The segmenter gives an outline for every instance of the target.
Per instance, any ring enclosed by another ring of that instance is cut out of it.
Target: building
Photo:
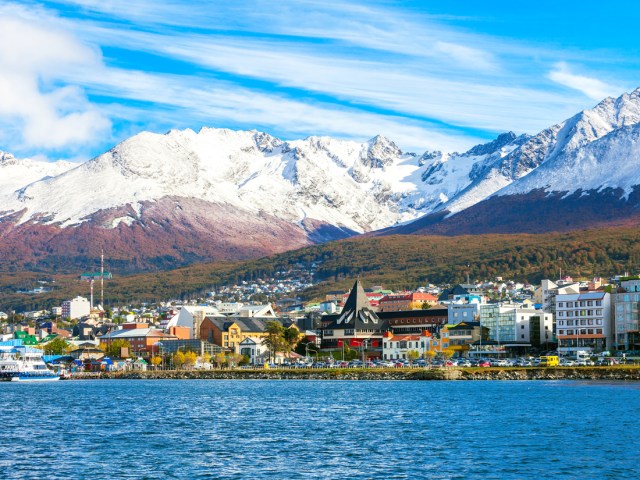
[[[427,351],[431,350],[433,337],[427,330],[420,334],[401,334],[395,335],[389,331],[384,334],[382,349],[382,358],[386,360],[401,359],[409,359],[409,352],[413,351],[417,352],[420,358],[424,358]]]
[[[257,343],[261,343],[263,338],[267,336],[266,329],[267,322],[275,320],[282,324],[286,328],[298,328],[293,322],[284,319],[264,318],[221,317],[208,317],[201,323],[200,334],[200,339],[209,341],[226,349],[232,350],[239,354],[241,342],[247,338],[251,338]]]
[[[553,315],[534,308],[526,308],[517,304],[486,304],[480,306],[479,324],[488,329],[488,339],[497,345],[508,348],[514,353],[522,353],[531,347],[538,348],[544,348],[549,344],[554,342],[553,331]],[[516,349],[521,351],[512,351]]]
[[[61,306],[61,314],[62,318],[67,319],[74,320],[79,319],[83,317],[89,316],[90,312],[90,304],[88,299],[79,296],[73,299],[63,302]]]
[[[189,338],[196,338],[199,336],[195,333],[200,330],[200,325],[206,317],[212,317],[217,316],[225,318],[225,316],[221,314],[217,308],[206,305],[199,305],[193,306],[189,305],[181,306],[179,311],[166,321],[161,322],[160,328],[169,333],[172,327],[185,327],[189,329]]]
[[[487,340],[488,329],[480,324],[480,322],[461,322],[455,325],[447,324],[441,331],[440,340],[440,351],[451,350],[458,356],[467,356],[467,352],[471,349],[471,345],[482,340]]]
[[[438,299],[429,293],[423,292],[412,292],[410,293],[402,293],[386,295],[379,300],[378,309],[381,312],[404,311],[411,310],[422,309],[424,305],[432,306],[438,304]]]
[[[567,294],[556,294],[556,334],[558,342],[558,353],[566,353],[581,351],[598,352],[606,350],[612,346],[613,340],[611,298],[610,294],[604,291]]]
[[[359,280],[356,281],[340,314],[323,316],[323,322],[321,348],[326,349],[337,349],[347,346],[358,348],[376,349],[381,355],[381,340],[386,327],[385,323],[372,308],[370,303]]]
[[[415,310],[391,312],[378,312],[378,317],[385,322],[387,329],[396,334],[420,334],[427,330],[432,336],[438,336],[441,328],[447,323],[448,315],[448,309],[445,307],[435,307],[424,310]]]
[[[112,331],[103,336],[99,337],[100,342],[108,345],[115,340],[126,340],[130,345],[130,350],[134,356],[149,357],[154,354],[158,354],[160,349],[158,343],[168,340],[176,339],[172,336],[154,328],[150,328],[147,324],[141,324],[135,323],[133,324],[124,324],[121,330]]]
[[[162,356],[171,355],[179,351],[190,351],[194,352],[200,356],[207,354],[211,357],[218,353],[222,352],[223,348],[207,341],[198,339],[173,339],[167,338],[158,342],[159,351],[157,352]]]
[[[476,321],[480,314],[480,302],[474,301],[470,303],[465,302],[463,303],[450,303],[448,306],[448,323],[453,325],[462,322],[467,322]]]
[[[639,327],[640,309],[640,278],[631,278],[622,278],[618,292],[612,295],[613,317],[613,347],[619,350],[640,350],[640,331]]]

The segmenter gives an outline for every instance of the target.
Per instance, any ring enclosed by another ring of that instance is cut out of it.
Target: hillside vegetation
[[[640,260],[640,230],[626,228],[532,235],[484,235],[451,237],[407,235],[371,238],[359,237],[305,248],[252,261],[229,263],[201,264],[169,271],[119,277],[115,271],[114,280],[107,283],[106,304],[114,304],[182,298],[202,294],[218,285],[271,277],[277,271],[316,266],[316,281],[322,282],[304,293],[306,299],[321,298],[327,290],[348,288],[355,277],[359,276],[366,286],[381,285],[393,289],[413,288],[426,283],[455,283],[464,281],[468,271],[471,279],[491,279],[498,276],[536,283],[543,278],[556,278],[560,271],[576,278],[587,278],[597,275],[608,276],[628,271],[636,274]],[[51,292],[35,296],[15,295],[16,287],[31,285],[37,279],[43,278],[43,273],[0,274],[0,308],[18,307],[29,308],[59,304],[61,300],[80,294],[88,296],[88,285],[82,284],[76,275],[51,275],[57,281]]]

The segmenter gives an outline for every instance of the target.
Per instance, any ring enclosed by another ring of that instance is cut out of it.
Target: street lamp
[[[362,353],[362,358],[363,366],[366,366],[365,357],[366,345],[369,340],[368,339],[364,339],[361,343]]]

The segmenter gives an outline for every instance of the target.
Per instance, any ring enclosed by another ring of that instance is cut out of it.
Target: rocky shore
[[[612,381],[617,380],[640,381],[640,366],[616,366],[614,367],[594,367],[518,368],[451,368],[417,369],[328,369],[306,370],[244,370],[174,371],[140,371],[75,374],[72,379],[174,379],[247,380],[265,379],[292,380],[298,379],[313,380],[595,380]]]

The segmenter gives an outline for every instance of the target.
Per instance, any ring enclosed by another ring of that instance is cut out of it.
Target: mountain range
[[[104,249],[114,269],[126,272],[167,268],[196,262],[247,259],[359,234],[465,234],[563,231],[612,225],[637,225],[640,177],[640,89],[615,99],[607,98],[594,107],[532,136],[507,133],[463,153],[426,152],[421,155],[403,152],[390,140],[379,135],[364,143],[321,137],[286,142],[262,132],[204,128],[197,132],[172,130],[164,135],[142,132],[85,163],[49,162],[17,158],[0,151],[0,269],[67,270],[84,268]]]

